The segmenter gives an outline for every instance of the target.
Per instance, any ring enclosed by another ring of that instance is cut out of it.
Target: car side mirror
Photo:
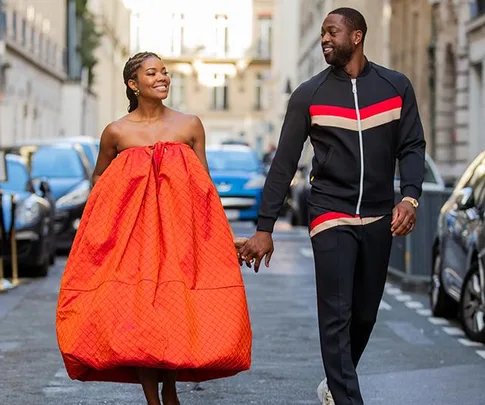
[[[50,186],[48,182],[44,180],[42,180],[41,182],[40,180],[39,188],[41,192],[42,192],[44,196],[51,192]]]
[[[464,187],[460,192],[456,201],[457,207],[460,210],[466,210],[474,207],[475,204],[473,196],[473,189],[470,187]]]

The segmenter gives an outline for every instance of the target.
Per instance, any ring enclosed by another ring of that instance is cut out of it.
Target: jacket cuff
[[[412,185],[407,185],[401,189],[401,193],[403,197],[410,197],[415,199],[418,200],[421,194],[419,189]]]
[[[274,228],[274,225],[276,221],[272,218],[259,216],[257,225],[256,230],[258,231],[262,231],[272,233]]]

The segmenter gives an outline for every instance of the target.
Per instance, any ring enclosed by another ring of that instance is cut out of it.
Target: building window
[[[26,45],[27,37],[27,22],[25,18],[22,18],[21,27],[21,42],[22,46],[24,46]]]
[[[172,55],[177,56],[181,55],[184,45],[184,13],[172,13],[172,24],[171,47],[171,51]]]
[[[51,49],[51,43],[49,38],[47,38],[46,41],[46,48],[44,57],[45,61],[49,62]]]
[[[32,26],[31,28],[30,43],[30,48],[32,52],[35,52],[36,40],[36,34],[35,27]]]
[[[3,8],[1,12],[0,19],[0,21],[1,33],[4,37],[7,31],[7,23],[8,25],[7,18],[7,13],[5,9]]]
[[[216,56],[226,56],[228,52],[228,16],[219,14],[215,16],[215,44],[214,48]]]
[[[12,13],[12,36],[14,40],[17,40],[17,13],[18,12],[14,11]]]
[[[471,12],[471,18],[474,18],[485,13],[485,0],[476,0],[470,3]]]
[[[174,73],[171,78],[171,81],[169,95],[167,99],[167,106],[177,109],[183,109],[185,102],[185,76],[179,73]]]
[[[211,106],[213,110],[228,110],[228,91],[227,80],[226,75],[214,74],[214,79],[217,83],[217,85],[213,87],[212,92],[212,104]]]
[[[272,39],[272,20],[271,16],[260,16],[258,19],[258,56],[265,59],[269,59],[271,57]]]
[[[40,57],[42,58],[43,52],[43,35],[44,34],[40,33],[38,39],[38,52]]]
[[[259,110],[258,111],[263,109],[263,83],[264,83],[263,79],[263,75],[259,72],[256,77],[256,95],[255,106],[255,110]]]

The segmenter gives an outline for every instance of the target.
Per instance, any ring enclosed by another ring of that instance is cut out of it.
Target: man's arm
[[[425,150],[426,144],[422,125],[412,84],[408,80],[408,84],[404,94],[402,111],[399,126],[399,137],[397,155],[399,161],[401,193],[403,197],[410,197],[417,200],[421,195],[424,176]]]
[[[309,104],[310,95],[304,84],[299,86],[290,97],[276,153],[271,165],[264,187],[257,228],[258,231],[272,232],[279,213],[281,209],[290,184],[292,179],[295,174],[302,150],[310,129]]]
[[[415,94],[411,83],[407,79],[407,86],[404,93],[402,111],[399,126],[399,134],[397,156],[399,161],[400,175],[400,183],[401,193],[403,197],[418,200],[422,192],[422,185],[424,178],[425,149],[426,145],[423,129],[418,110]],[[416,221],[416,209],[411,201],[402,200],[393,210],[393,219],[391,225],[391,229],[393,236],[405,236],[414,229]]]

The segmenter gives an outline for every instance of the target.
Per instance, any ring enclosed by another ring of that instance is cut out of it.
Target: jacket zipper
[[[364,166],[363,145],[363,141],[361,120],[360,111],[359,109],[356,79],[351,79],[353,96],[354,96],[354,102],[356,111],[358,128],[359,138],[360,162],[360,168],[361,166],[360,174],[359,191],[359,195],[356,208],[356,215],[360,215],[360,210],[363,194],[364,172]]]

